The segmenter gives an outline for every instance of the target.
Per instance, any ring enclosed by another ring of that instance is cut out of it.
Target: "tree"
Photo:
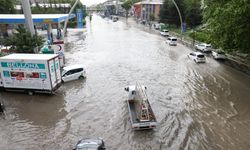
[[[228,51],[232,51],[238,50],[238,51],[250,54],[250,23],[249,25],[250,19],[250,5],[249,1],[245,0],[229,0],[225,1],[217,0],[205,0],[204,19],[206,23],[210,38],[214,46],[220,47]]]
[[[15,13],[15,9],[14,6],[16,2],[15,0],[0,0],[0,5],[1,3],[0,8],[0,13],[3,14],[11,14]]]
[[[181,25],[180,24],[180,20],[178,12],[173,2],[171,1],[173,0],[164,0],[163,6],[161,10],[160,11],[160,20],[161,22],[165,22],[169,24],[175,24],[177,26]],[[181,13],[183,18],[181,19],[184,20],[185,18],[185,14],[184,16],[185,8],[185,4],[183,0],[175,0],[176,3]]]
[[[4,44],[5,45],[9,45],[14,46],[16,51],[20,53],[34,53],[35,48],[40,46],[43,45],[44,42],[42,37],[37,35],[35,35],[31,36],[31,33],[24,28],[23,26],[19,26],[17,29],[17,33],[14,33],[13,36],[11,36],[5,39]]]
[[[126,13],[126,18],[128,18],[128,12],[131,8],[133,4],[134,3],[130,0],[126,0],[126,2],[125,0],[121,6],[123,6],[121,7],[125,9]]]
[[[189,27],[193,28],[198,25],[202,24],[202,16],[201,1],[199,0],[187,0],[183,1],[185,2],[185,21]]]

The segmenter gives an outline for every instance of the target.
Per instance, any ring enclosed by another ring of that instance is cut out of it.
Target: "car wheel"
[[[27,94],[31,96],[35,93],[34,92],[30,90],[26,92],[29,93]]]
[[[84,79],[84,77],[82,76],[80,76],[79,79]]]

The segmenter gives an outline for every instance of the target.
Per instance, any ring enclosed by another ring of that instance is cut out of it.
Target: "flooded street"
[[[73,148],[78,140],[83,137],[102,137],[108,150],[140,150],[193,149],[216,149],[245,150],[250,148],[250,77],[208,57],[205,64],[197,64],[186,56],[192,51],[179,43],[176,47],[170,47],[164,42],[164,38],[155,33],[151,33],[147,27],[143,27],[130,20],[126,23],[125,21],[112,22],[95,15],[91,23],[88,22],[86,32],[81,29],[69,29],[66,47],[66,64],[84,64],[87,74],[87,79],[64,83],[54,95],[38,94],[31,96],[22,93],[0,92],[0,99],[6,107],[5,116],[0,116],[0,150],[47,150],[52,149],[69,150]],[[123,89],[128,85],[135,84],[136,80],[147,87],[149,100],[159,123],[155,130],[147,131],[132,131],[128,111],[126,102],[127,94]]]

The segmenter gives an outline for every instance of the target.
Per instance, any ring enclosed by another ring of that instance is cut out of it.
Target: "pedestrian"
[[[2,103],[0,101],[0,113],[4,113],[4,107]]]

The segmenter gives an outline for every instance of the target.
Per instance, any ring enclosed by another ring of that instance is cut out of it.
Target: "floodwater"
[[[0,116],[0,150],[58,149],[63,150],[72,149],[81,137],[102,137],[105,141],[107,149],[114,150],[144,150],[189,149],[216,149],[245,150],[250,148],[250,77],[208,57],[206,64],[197,64],[187,58],[187,54],[192,51],[179,43],[176,47],[170,47],[164,43],[164,38],[153,32],[149,32],[148,27],[143,27],[130,20],[126,23],[125,21],[112,22],[111,20],[103,19],[98,16],[93,16],[92,23],[88,22],[86,31],[79,29],[69,29],[66,47],[66,58],[67,64],[81,63],[86,67],[87,75],[86,80],[75,81],[66,83],[60,87],[54,96],[39,94],[31,96],[22,93],[0,92],[0,99],[6,106],[5,116]],[[130,125],[128,111],[126,103],[127,94],[123,89],[128,85],[135,84],[137,80],[148,88],[148,97],[157,118],[159,124],[156,129],[149,131],[133,131]]]

